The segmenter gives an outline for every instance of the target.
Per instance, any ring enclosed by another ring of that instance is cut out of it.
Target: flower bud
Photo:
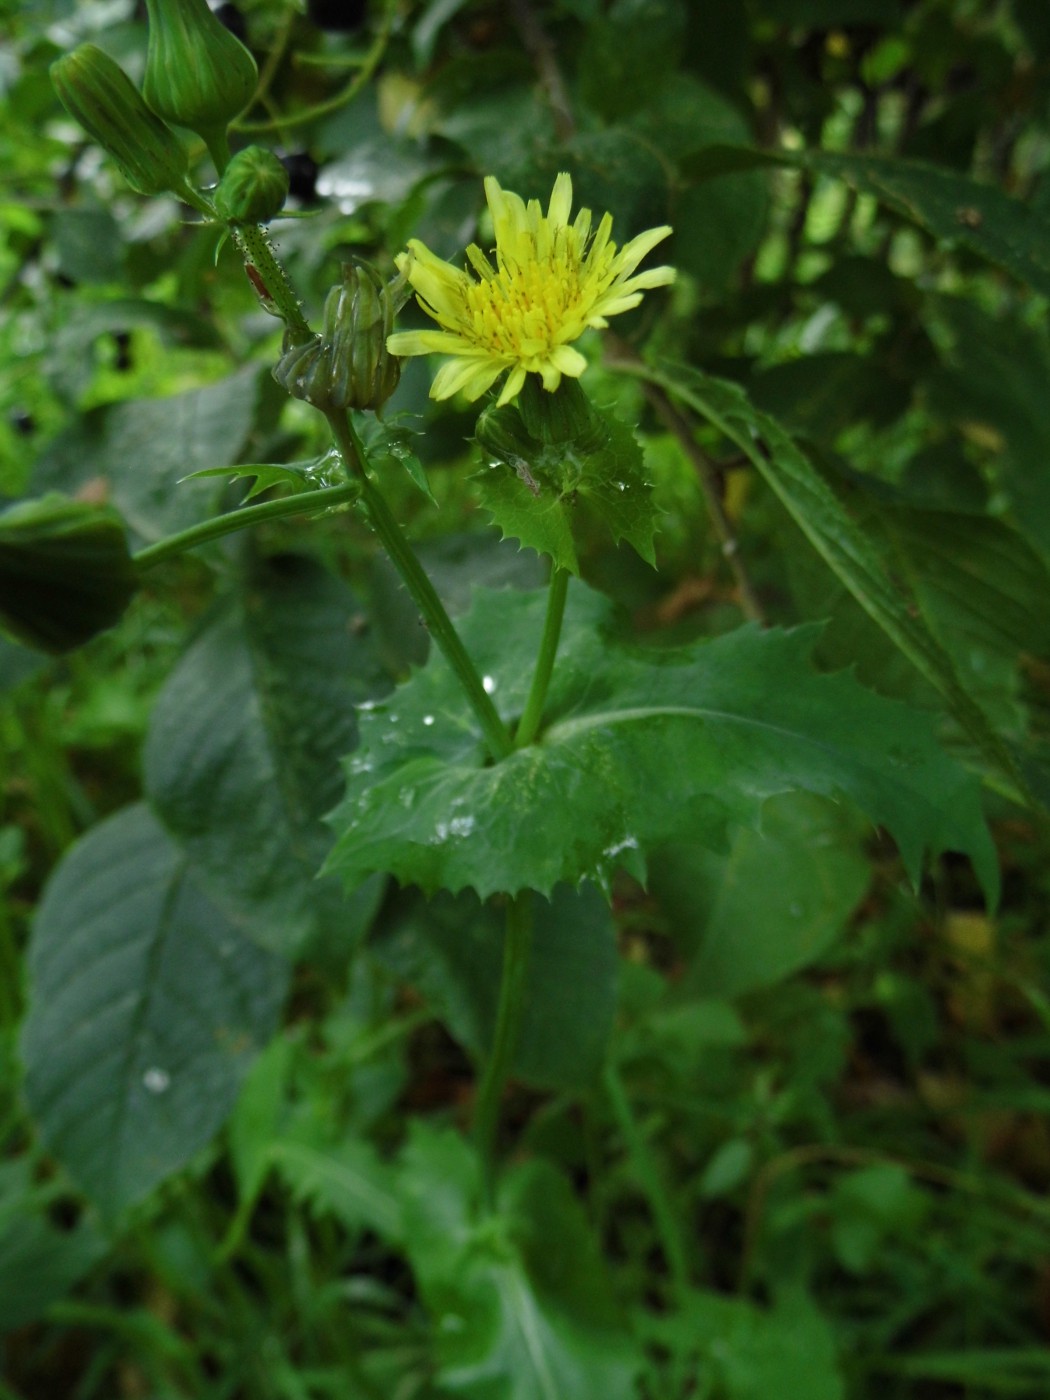
[[[93,44],[83,44],[54,62],[50,69],[51,80],[63,105],[96,142],[113,157],[130,186],[142,194],[153,195],[169,190],[187,196],[188,155],[177,135],[147,105],[126,74],[110,56]]]
[[[123,519],[111,508],[52,494],[13,506],[0,514],[0,622],[15,638],[29,646],[56,654],[72,650],[117,622],[138,588],[138,574],[127,548]]]
[[[395,392],[400,376],[400,360],[386,349],[386,340],[392,329],[394,319],[409,294],[408,283],[400,276],[384,286],[375,270],[363,264],[343,264],[343,283],[331,289],[325,303],[322,332],[303,345],[286,347],[274,371],[274,378],[292,395],[322,409],[377,409]]]
[[[204,139],[221,170],[227,161],[226,129],[251,100],[257,81],[257,67],[251,53],[214,15],[204,0],[146,0],[148,19],[148,45],[143,94],[151,109],[167,121],[191,129]]]
[[[527,376],[518,400],[523,421],[528,432],[544,444],[572,447],[583,453],[595,452],[604,444],[606,437],[605,429],[577,380],[564,375],[556,391],[545,391],[533,376]]]
[[[272,152],[259,146],[250,146],[233,156],[214,192],[213,201],[219,217],[228,222],[258,224],[267,222],[280,212],[289,191],[289,176],[284,166]]]
[[[532,464],[542,451],[542,445],[527,432],[518,409],[513,404],[501,407],[489,404],[479,416],[475,431],[475,438],[481,448],[501,461],[515,467],[520,462]]]

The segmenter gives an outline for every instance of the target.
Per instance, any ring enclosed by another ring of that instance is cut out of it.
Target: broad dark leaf
[[[287,964],[247,940],[200,891],[182,854],[144,806],[132,806],[97,827],[70,850],[49,884],[35,923],[29,955],[30,1001],[22,1042],[28,1105],[54,1155],[107,1215],[113,1216],[143,1196],[208,1142],[232,1108],[243,1073],[275,1028],[288,979]]]
[[[331,840],[319,819],[339,796],[339,759],[356,741],[354,704],[389,688],[355,596],[344,584],[305,557],[283,556],[262,565],[254,581],[205,629],[172,674],[156,703],[145,748],[146,791],[168,828],[185,847],[212,896],[255,938],[273,947],[290,950],[310,936],[326,932],[350,942],[375,908],[375,889],[348,905],[335,882],[315,879]]]

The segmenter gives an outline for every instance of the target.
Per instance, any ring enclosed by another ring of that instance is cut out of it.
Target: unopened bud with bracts
[[[289,176],[283,164],[270,150],[252,145],[233,156],[213,194],[216,212],[225,222],[259,224],[268,222],[281,211],[289,189]]]
[[[532,436],[547,445],[570,447],[582,453],[593,453],[603,446],[607,435],[601,420],[594,410],[577,380],[564,375],[556,391],[550,392],[542,389],[534,376],[527,376],[518,401],[525,427]]]
[[[274,370],[274,378],[292,395],[324,411],[347,409],[378,409],[393,393],[400,378],[400,359],[387,351],[386,340],[392,330],[395,316],[410,294],[408,283],[402,275],[385,285],[375,271],[365,263],[343,264],[343,283],[332,288],[325,302],[322,333],[305,344],[287,347]]]
[[[127,75],[109,55],[93,44],[83,44],[54,62],[50,69],[51,80],[63,105],[91,137],[113,158],[130,186],[141,194],[156,195],[170,190],[200,208],[200,198],[188,183],[188,155],[179,137],[147,105]]]
[[[194,131],[203,138],[221,175],[229,159],[226,129],[251,101],[257,82],[257,66],[249,50],[215,17],[205,0],[146,0],[148,19],[148,45],[143,94],[151,109],[167,121]]]
[[[475,439],[485,453],[516,468],[521,461],[527,464],[534,463],[542,451],[542,444],[530,435],[526,429],[520,413],[515,405],[509,404],[501,407],[491,403],[480,413],[475,430]]]

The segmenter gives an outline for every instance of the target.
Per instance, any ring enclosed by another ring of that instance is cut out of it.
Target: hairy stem
[[[140,570],[149,569],[171,557],[226,535],[268,520],[297,514],[317,512],[358,499],[362,492],[357,481],[336,486],[298,494],[238,509],[195,525],[143,548],[134,555],[134,561]]]
[[[498,761],[513,752],[510,737],[456,629],[408,540],[379,490],[367,473],[365,451],[345,412],[334,411],[326,414],[337,446],[349,470],[357,473],[362,502],[370,522],[422,616],[430,633],[456,675],[480,725],[492,757]]]
[[[303,314],[298,298],[284,269],[275,254],[268,235],[262,226],[243,223],[232,228],[233,238],[243,257],[253,285],[265,309],[285,322],[292,340],[295,344],[304,344],[309,341],[313,333]]]
[[[550,581],[544,631],[529,694],[515,737],[515,748],[522,748],[532,743],[539,729],[560,638],[568,587],[569,575],[567,570],[555,567]]]
[[[474,1117],[475,1138],[481,1161],[486,1204],[492,1209],[495,1201],[495,1146],[502,1096],[519,1038],[533,931],[532,893],[526,891],[507,903],[506,926],[496,1023],[492,1045],[478,1091]]]

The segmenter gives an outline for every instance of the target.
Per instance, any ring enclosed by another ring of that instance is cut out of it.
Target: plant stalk
[[[514,750],[509,735],[455,627],[409,542],[380,492],[367,473],[364,449],[347,415],[339,410],[326,414],[337,446],[348,469],[356,473],[362,502],[372,525],[437,644],[457,677],[481,727],[492,757],[497,760],[507,757]]]
[[[617,1067],[610,1058],[603,1073],[603,1082],[609,1102],[628,1151],[635,1177],[648,1203],[673,1284],[680,1293],[689,1288],[689,1270],[685,1245],[678,1218],[669,1197],[653,1154],[642,1130],[636,1120]]]
[[[520,1031],[533,931],[533,905],[531,892],[523,892],[507,904],[505,938],[496,1022],[492,1046],[478,1091],[474,1116],[474,1134],[481,1163],[486,1206],[492,1209],[495,1203],[495,1147],[502,1095],[510,1070]]]
[[[143,548],[132,557],[140,570],[149,569],[171,557],[210,541],[265,521],[292,515],[323,510],[358,499],[361,494],[360,485],[355,481],[319,490],[302,493],[235,510],[185,529]]]
[[[560,639],[569,580],[568,570],[555,567],[551,576],[543,635],[529,694],[517,730],[514,742],[515,748],[522,748],[532,743],[538,733]]]

